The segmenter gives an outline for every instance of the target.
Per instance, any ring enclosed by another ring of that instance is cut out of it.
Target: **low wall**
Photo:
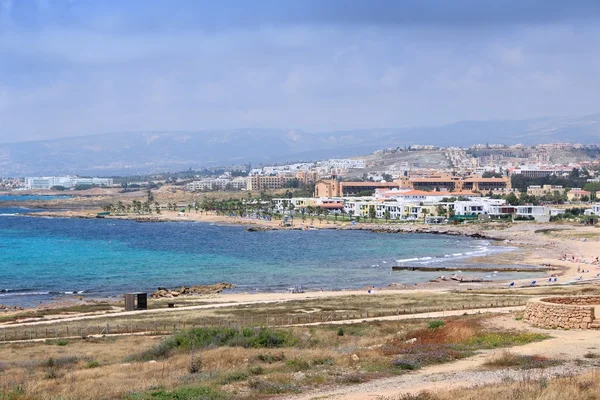
[[[524,320],[537,327],[555,329],[555,328],[570,329],[589,329],[595,318],[595,309],[594,305],[600,305],[600,296],[573,296],[571,297],[552,297],[546,298],[530,299],[527,303],[524,315]]]

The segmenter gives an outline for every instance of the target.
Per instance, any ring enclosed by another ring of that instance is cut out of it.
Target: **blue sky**
[[[441,124],[468,119],[517,119],[541,116],[576,115],[600,112],[600,1],[512,0],[412,0],[300,0],[162,1],[144,0],[0,0],[0,142],[30,140],[108,132],[151,130],[195,130],[233,128],[293,128],[314,131]]]

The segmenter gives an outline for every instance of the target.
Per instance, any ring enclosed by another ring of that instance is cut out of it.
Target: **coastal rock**
[[[246,231],[251,232],[259,232],[273,230],[272,228],[264,226],[252,226],[248,228],[247,227]]]
[[[169,289],[162,287],[157,288],[157,291],[154,292],[151,297],[155,299],[164,298],[170,298],[182,296],[197,295],[217,294],[222,292],[223,290],[228,289],[235,288],[235,285],[228,283],[222,282],[217,284],[209,285],[197,285],[189,287],[183,286],[179,288],[173,289]]]
[[[9,306],[0,304],[0,311],[18,311],[23,310],[23,308],[19,306]]]

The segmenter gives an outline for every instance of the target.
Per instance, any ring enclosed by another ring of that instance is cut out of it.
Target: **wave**
[[[61,295],[84,294],[86,290],[70,291],[36,291],[33,289],[0,289],[0,297],[23,296],[33,296],[56,295]]]
[[[493,251],[489,247],[485,246],[477,246],[474,251],[470,251],[457,253],[445,254],[441,256],[437,257],[428,256],[424,257],[419,257],[396,260],[397,263],[405,263],[412,262],[418,264],[429,264],[441,262],[445,262],[450,261],[454,259],[459,259],[468,258],[479,255],[483,255]]]
[[[49,292],[12,292],[8,293],[4,293],[0,294],[0,297],[4,297],[21,296],[33,296],[48,295],[51,293]]]

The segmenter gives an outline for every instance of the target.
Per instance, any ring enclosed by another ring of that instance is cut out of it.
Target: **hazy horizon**
[[[182,1],[175,3],[159,1],[22,1],[0,0],[0,121],[0,143],[41,140],[117,132],[161,131],[198,131],[249,128],[301,129],[308,132],[434,126],[469,120],[518,120],[541,117],[580,116],[598,112],[600,55],[594,51],[600,37],[600,3],[586,0],[570,3],[537,0],[486,2],[463,0],[452,2],[425,0],[417,2],[383,0],[376,2],[349,0],[281,2],[266,0],[248,2],[233,0],[216,4],[206,1]]]

